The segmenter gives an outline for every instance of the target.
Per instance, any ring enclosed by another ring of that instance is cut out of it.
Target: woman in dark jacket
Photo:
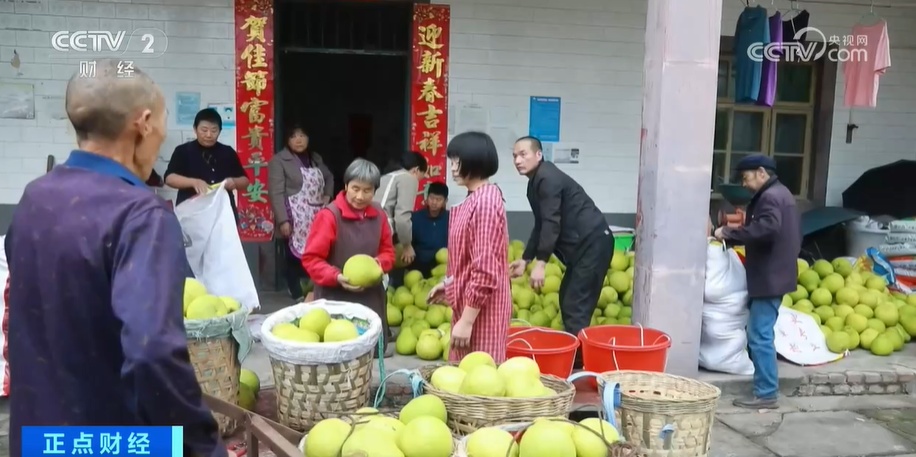
[[[305,295],[302,284],[307,277],[300,260],[305,247],[306,240],[314,218],[318,211],[328,203],[333,193],[333,177],[320,156],[309,149],[309,137],[301,125],[295,124],[287,131],[286,146],[271,159],[268,167],[269,177],[270,201],[274,214],[277,237],[286,241],[286,279],[289,292],[294,300],[303,299]]]

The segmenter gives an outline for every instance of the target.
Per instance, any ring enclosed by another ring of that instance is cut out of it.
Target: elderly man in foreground
[[[797,210],[794,195],[777,179],[775,162],[771,158],[760,155],[752,155],[740,160],[735,170],[740,173],[742,185],[754,194],[747,207],[745,224],[740,227],[721,227],[715,230],[715,238],[739,245],[744,245],[746,250],[746,269],[750,306],[750,315],[747,327],[749,350],[755,368],[754,379],[754,392],[751,398],[734,400],[735,406],[753,409],[777,409],[778,385],[777,359],[774,329],[783,295],[796,290],[798,265],[797,260],[801,245],[800,215]]]
[[[22,455],[22,425],[58,425],[183,426],[185,456],[227,457],[211,411],[206,407],[189,358],[182,313],[184,280],[192,274],[185,255],[181,229],[173,211],[143,183],[150,175],[166,133],[166,102],[158,86],[138,68],[129,76],[122,75],[116,61],[96,61],[95,75],[71,77],[66,90],[66,111],[76,133],[78,147],[61,166],[28,184],[16,210],[5,241],[10,271],[9,320],[9,348],[11,391],[10,455]]]

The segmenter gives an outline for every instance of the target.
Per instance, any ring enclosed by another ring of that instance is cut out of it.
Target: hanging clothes
[[[751,46],[765,46],[770,43],[770,31],[768,14],[766,8],[757,6],[745,8],[737,20],[734,44],[736,89],[735,96],[736,103],[757,103],[760,92],[763,59],[752,58],[749,52]],[[762,53],[761,48],[754,53]]]
[[[807,10],[802,10],[796,15],[786,20],[781,24],[782,28],[782,43],[798,42],[806,40],[807,31],[806,30],[809,24],[810,14]]]
[[[844,66],[844,76],[845,80],[844,103],[846,107],[865,107],[872,108],[876,107],[880,76],[891,66],[889,36],[888,38],[887,24],[883,19],[873,25],[854,25],[852,32],[852,43],[847,47],[849,57]]]
[[[757,105],[766,106],[773,106],[776,100],[777,78],[777,66],[778,62],[770,59],[764,58],[761,71],[761,84],[757,101]],[[783,22],[781,13],[777,11],[774,15],[769,18],[769,23],[771,44],[775,44],[774,48],[782,55]]]

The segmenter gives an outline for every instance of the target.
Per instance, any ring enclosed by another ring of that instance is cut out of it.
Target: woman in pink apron
[[[270,201],[275,218],[276,236],[285,246],[286,262],[285,271],[286,281],[291,297],[298,301],[304,299],[306,294],[303,284],[308,278],[301,265],[301,258],[310,229],[316,213],[328,203],[333,193],[333,176],[318,154],[308,149],[309,139],[306,131],[299,125],[294,125],[288,130],[286,146],[271,159],[268,166],[269,176]]]

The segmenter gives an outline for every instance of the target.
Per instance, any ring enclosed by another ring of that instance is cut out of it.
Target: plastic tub
[[[661,331],[640,326],[622,325],[600,325],[586,328],[579,332],[578,337],[582,345],[583,370],[599,373],[622,370],[631,370],[657,372],[664,372],[666,368],[668,350],[672,344],[670,336]],[[592,382],[593,386],[597,387],[597,382]]]
[[[565,379],[570,376],[573,369],[576,352],[580,344],[579,338],[566,332],[538,327],[510,327],[508,333],[506,354],[508,358],[521,356],[534,359],[538,365],[542,374],[553,375]]]
[[[846,246],[847,256],[858,258],[866,253],[864,252],[870,247],[877,247],[884,244],[889,231],[888,229],[882,229],[872,228],[860,223],[854,222],[846,223]]]

